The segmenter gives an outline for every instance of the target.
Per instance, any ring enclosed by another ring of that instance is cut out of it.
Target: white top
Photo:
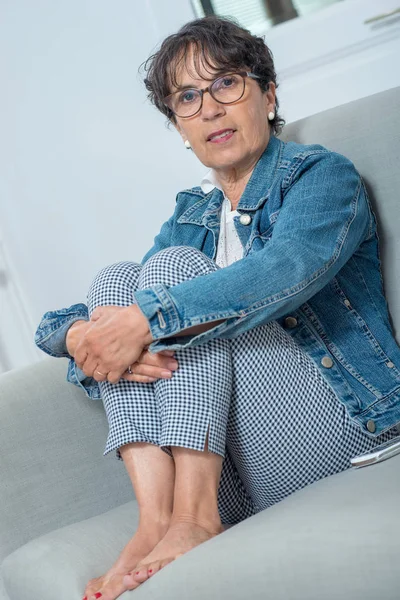
[[[221,211],[220,228],[220,232],[218,241],[217,254],[215,260],[216,264],[222,268],[227,266],[235,262],[243,257],[243,248],[234,224],[234,217],[239,215],[237,210],[231,210],[231,202],[224,194],[224,198]],[[209,193],[216,187],[224,193],[218,182],[214,173],[211,169],[205,176],[201,183],[201,187],[204,193]]]

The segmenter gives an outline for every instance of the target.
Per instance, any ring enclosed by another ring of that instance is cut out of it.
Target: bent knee
[[[176,285],[183,281],[218,270],[218,268],[214,262],[198,249],[188,246],[172,246],[155,253],[144,265],[139,280],[139,288],[144,289],[156,284],[162,283],[168,286]]]
[[[126,261],[112,264],[101,269],[94,278],[90,286],[88,293],[88,301],[89,311],[93,310],[96,306],[113,304],[118,305],[123,305],[129,302],[129,297],[138,287],[138,281],[142,268],[140,264]]]
[[[112,264],[105,267],[100,270],[95,277],[91,285],[98,284],[107,281],[116,281],[127,280],[131,283],[137,281],[142,268],[140,264],[132,262],[125,261]]]

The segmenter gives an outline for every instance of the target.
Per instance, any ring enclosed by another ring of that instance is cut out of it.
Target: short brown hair
[[[171,86],[177,86],[176,75],[179,65],[186,59],[190,46],[194,51],[195,68],[198,73],[201,65],[215,74],[215,69],[225,71],[249,69],[260,78],[257,81],[262,91],[266,91],[270,81],[277,85],[272,53],[265,43],[263,38],[253,35],[230,19],[214,16],[209,16],[189,22],[185,25],[175,34],[168,36],[163,42],[159,50],[145,61],[142,66],[147,75],[144,80],[150,101],[173,122],[175,120],[174,113],[162,102],[172,91]],[[270,123],[271,127],[275,134],[279,134],[285,122],[278,113],[279,103],[276,97],[275,106],[275,117]]]

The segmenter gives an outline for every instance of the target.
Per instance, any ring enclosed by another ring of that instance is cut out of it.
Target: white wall
[[[136,71],[159,41],[194,16],[187,0],[174,0],[172,13],[164,0],[141,2],[129,0],[70,0],[66,2],[19,0],[2,1],[0,28],[1,83],[0,112],[0,240],[14,268],[6,275],[19,285],[25,309],[14,337],[8,325],[6,345],[10,352],[19,340],[30,344],[34,327],[44,311],[83,301],[91,278],[105,264],[124,259],[140,260],[162,223],[173,211],[177,190],[197,182],[204,169],[184,147],[177,133],[164,127],[165,120],[146,100],[146,91]],[[18,352],[12,352],[14,366],[33,359],[32,352],[18,347]],[[0,331],[5,335],[8,307],[3,294]]]

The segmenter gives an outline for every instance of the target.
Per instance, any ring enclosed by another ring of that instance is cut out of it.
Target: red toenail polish
[[[97,599],[102,597],[102,594],[99,592],[95,594],[95,598]]]
[[[138,572],[136,572],[136,575],[140,573]]]
[[[148,572],[151,573],[152,573],[152,569],[149,569]]]

